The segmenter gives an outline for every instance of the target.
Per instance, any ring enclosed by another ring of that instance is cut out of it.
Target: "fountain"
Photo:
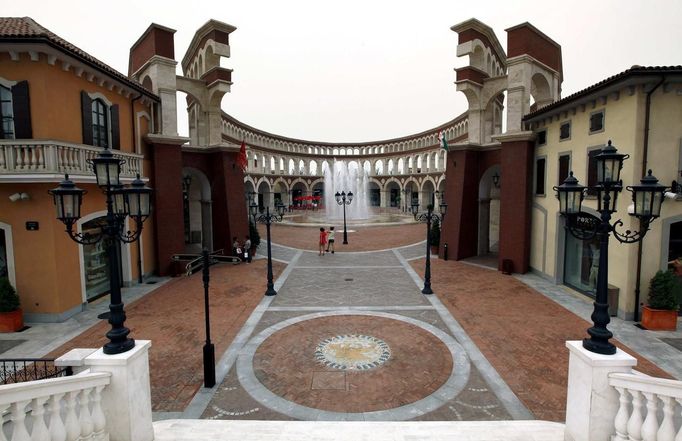
[[[368,187],[369,179],[367,170],[360,168],[357,162],[353,161],[346,163],[342,161],[334,161],[330,167],[324,164],[324,200],[327,219],[343,219],[343,207],[337,204],[335,197],[336,192],[352,192],[354,196],[353,201],[350,205],[346,207],[346,216],[348,220],[365,219],[369,218],[368,199],[369,201]]]

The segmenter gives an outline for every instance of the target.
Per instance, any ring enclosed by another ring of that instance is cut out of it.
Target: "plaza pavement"
[[[133,337],[153,340],[150,356],[153,406],[156,418],[178,417],[224,419],[414,419],[429,420],[542,419],[564,421],[567,365],[566,340],[584,338],[591,307],[590,303],[532,274],[512,277],[484,268],[459,262],[432,260],[434,297],[420,294],[424,242],[409,246],[410,233],[424,235],[423,224],[385,228],[359,228],[351,240],[362,242],[362,247],[391,248],[383,251],[349,253],[339,245],[341,252],[322,256],[286,246],[273,245],[278,296],[265,298],[265,262],[260,258],[250,265],[212,266],[212,335],[216,348],[219,383],[214,389],[202,389],[201,347],[204,343],[201,275],[172,279],[144,296],[145,286],[126,290],[128,322]],[[57,355],[72,347],[100,347],[108,325],[102,322],[92,326],[92,310],[64,324],[36,325],[24,333],[0,334],[0,343],[19,337],[25,341],[0,357]],[[318,344],[331,336],[370,335],[388,344],[392,356],[382,365],[364,372],[342,371],[312,359]],[[614,320],[610,328],[628,346],[635,349],[678,379],[682,377],[679,352],[660,338],[681,339],[682,333],[655,333],[635,328],[632,323]],[[297,229],[295,237],[273,228],[273,241],[285,242],[316,240],[315,229]],[[639,369],[654,376],[667,375],[640,356]],[[75,334],[78,327],[87,331],[57,349],[57,343]],[[42,352],[37,347],[42,344],[48,349]]]

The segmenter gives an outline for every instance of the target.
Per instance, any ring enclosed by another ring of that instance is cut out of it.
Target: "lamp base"
[[[123,353],[128,351],[134,348],[135,344],[134,339],[130,339],[126,338],[125,340],[118,342],[109,342],[104,345],[103,350],[104,354],[111,355]]]
[[[273,289],[275,288],[270,288],[266,290],[265,295],[266,296],[273,296],[277,295],[277,292]]]
[[[611,355],[615,354],[617,349],[614,345],[607,341],[600,341],[588,338],[584,338],[583,341],[583,347],[588,351],[605,355]]]

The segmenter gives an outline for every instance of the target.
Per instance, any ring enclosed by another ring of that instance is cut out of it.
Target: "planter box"
[[[677,328],[677,311],[673,310],[665,310],[653,309],[647,306],[643,307],[641,326],[648,330],[662,330],[675,331]]]
[[[24,327],[23,320],[23,313],[21,309],[10,312],[0,313],[0,332],[6,333],[9,332],[16,332]]]

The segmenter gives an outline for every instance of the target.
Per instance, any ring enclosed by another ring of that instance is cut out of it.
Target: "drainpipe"
[[[142,97],[142,93],[139,93],[137,97],[133,98],[130,102],[131,116],[131,124],[132,142],[131,147],[135,148],[137,137],[136,124],[135,115],[134,102]],[[142,267],[141,254],[141,243],[139,239],[138,240],[137,266],[138,272],[138,283],[141,284],[143,283]]]
[[[655,90],[661,86],[665,80],[665,76],[662,76],[659,82],[648,92],[646,96],[644,129],[643,152],[643,158],[641,172],[641,176],[646,176],[647,170],[650,121],[650,111],[651,97]],[[640,288],[641,282],[641,271],[642,263],[643,245],[641,240],[638,243],[637,265],[636,276],[635,297],[634,316],[634,321],[639,321]]]

